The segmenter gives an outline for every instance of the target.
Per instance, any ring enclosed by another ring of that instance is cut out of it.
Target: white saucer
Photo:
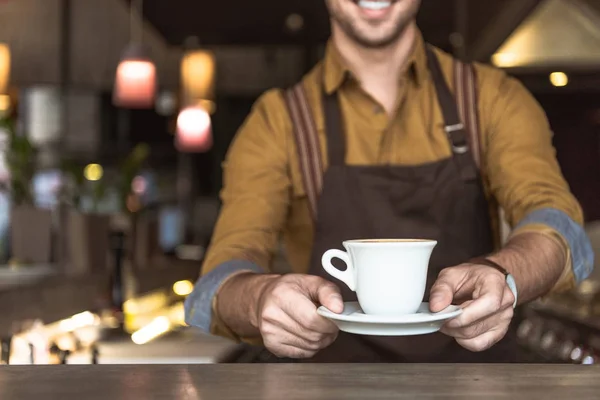
[[[397,316],[369,315],[364,313],[357,302],[344,302],[344,310],[342,314],[337,314],[322,306],[317,309],[318,314],[331,320],[336,324],[341,331],[356,334],[376,336],[399,336],[422,335],[437,332],[447,320],[454,318],[461,314],[462,310],[457,306],[450,306],[441,312],[435,313],[429,312],[429,303],[422,303],[417,312],[412,314]]]

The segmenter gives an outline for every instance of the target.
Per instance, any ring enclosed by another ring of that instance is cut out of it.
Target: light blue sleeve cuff
[[[200,278],[197,282],[192,292],[186,299],[184,304],[185,314],[185,321],[187,325],[200,329],[205,332],[210,333],[212,317],[212,309],[213,299],[222,283],[230,276],[235,273],[242,271],[251,271],[257,273],[265,272],[260,267],[250,261],[242,260],[233,260],[222,264]]]
[[[527,215],[516,227],[516,229],[529,224],[543,224],[555,230],[568,242],[571,252],[573,273],[578,284],[589,277],[593,269],[594,261],[594,253],[589,239],[587,236],[583,227],[574,221],[565,213],[559,210],[551,208],[545,208],[533,212]]]

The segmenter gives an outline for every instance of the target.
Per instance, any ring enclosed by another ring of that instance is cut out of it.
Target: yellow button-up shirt
[[[222,192],[222,207],[202,269],[203,275],[231,260],[248,260],[268,271],[275,253],[279,251],[281,238],[292,272],[303,273],[308,270],[314,231],[302,178],[292,127],[281,90],[271,90],[261,97],[234,139],[224,163],[224,186]],[[428,69],[424,41],[419,35],[408,64],[399,82],[398,112],[391,118],[378,103],[362,89],[330,41],[327,47],[325,59],[302,79],[315,116],[325,168],[327,164],[326,139],[321,101],[321,90],[338,91],[345,123],[347,142],[347,164],[352,165],[417,165],[431,162],[452,156],[433,82]],[[495,199],[505,212],[507,221],[513,227],[532,211],[549,208],[561,211],[578,224],[583,224],[582,211],[561,173],[552,144],[552,133],[544,112],[528,91],[516,80],[489,66],[477,64],[475,68],[478,81],[478,110],[481,124],[482,172],[486,192]],[[546,234],[560,242],[569,262],[556,289],[571,287],[574,283],[568,244],[562,235],[545,224],[534,223],[524,226],[519,230],[535,230]],[[447,82],[453,91],[453,57],[436,49]],[[219,320],[213,309],[213,332],[219,332]]]

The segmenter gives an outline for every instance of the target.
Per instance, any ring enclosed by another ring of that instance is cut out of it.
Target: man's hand
[[[472,351],[482,351],[488,349],[502,339],[506,333],[513,316],[514,296],[506,283],[504,275],[492,267],[470,264],[466,264],[455,267],[449,268],[442,271],[431,289],[430,298],[430,308],[433,313],[441,311],[453,303],[460,304],[463,309],[462,314],[446,323],[442,329],[442,332],[455,338],[458,343],[465,348]]]
[[[280,357],[301,358],[309,358],[313,356],[320,350],[330,345],[337,337],[338,329],[335,324],[317,314],[317,306],[322,305],[334,312],[339,313],[343,312],[343,301],[338,287],[334,284],[319,277],[306,275],[288,275],[274,278],[265,286],[258,300],[255,319],[251,321],[260,331],[265,346],[274,354]]]

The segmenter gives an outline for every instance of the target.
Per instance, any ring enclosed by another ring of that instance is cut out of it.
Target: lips
[[[390,7],[394,1],[392,0],[354,0],[354,3],[358,5],[361,9],[373,11],[379,11],[384,10]]]

